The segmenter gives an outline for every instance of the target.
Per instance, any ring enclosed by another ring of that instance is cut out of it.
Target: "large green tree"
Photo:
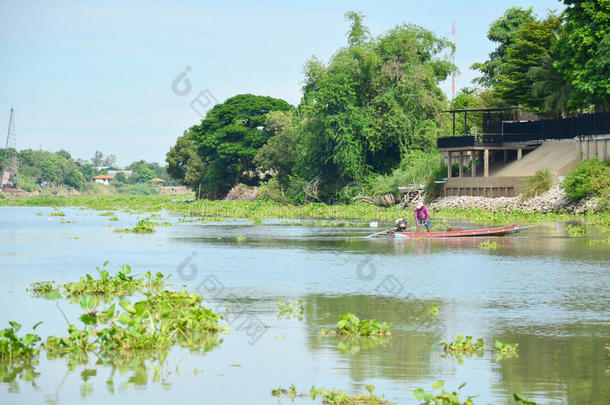
[[[555,62],[555,67],[563,74],[574,89],[572,97],[572,104],[584,107],[588,105],[593,105],[596,111],[610,111],[610,0],[564,0],[564,3],[568,6],[564,12],[565,16],[565,29],[560,44],[563,49],[563,58]]]
[[[306,63],[303,96],[299,109],[300,124],[296,128],[298,143],[294,173],[307,181],[317,183],[321,200],[334,199],[342,187],[353,182],[360,182],[371,172],[388,172],[399,165],[402,156],[410,149],[428,150],[435,147],[437,124],[437,113],[446,106],[446,99],[438,84],[448,76],[454,66],[442,55],[452,45],[423,28],[407,24],[396,27],[377,38],[370,37],[360,14],[349,12],[346,16],[352,25],[348,33],[348,45],[337,52],[326,65],[314,57]]]
[[[189,129],[190,136],[197,148],[197,152],[205,168],[202,178],[202,187],[206,195],[212,198],[222,197],[232,186],[238,183],[254,169],[253,160],[258,151],[273,134],[265,126],[266,115],[272,111],[289,111],[292,106],[283,100],[270,97],[247,94],[242,94],[227,99],[224,103],[215,105],[207,114],[200,124]]]
[[[194,190],[198,190],[199,185],[203,183],[203,178],[205,171],[205,167],[202,160],[197,153],[197,148],[189,131],[185,131],[185,133],[177,139],[176,143],[169,151],[166,156],[166,162],[168,163],[167,170],[168,174],[179,183],[187,186]]]
[[[497,44],[496,49],[489,54],[489,59],[482,63],[474,63],[470,68],[479,70],[483,75],[475,81],[486,87],[492,87],[497,83],[498,77],[498,70],[504,70],[503,67],[507,63],[508,53],[508,49],[514,44],[517,33],[526,21],[532,22],[534,19],[532,8],[524,9],[520,7],[514,7],[507,9],[503,16],[493,22],[490,26],[487,36],[489,40]]]

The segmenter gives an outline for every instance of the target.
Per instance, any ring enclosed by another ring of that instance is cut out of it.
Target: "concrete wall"
[[[509,197],[518,196],[523,190],[523,181],[526,177],[460,177],[449,178],[444,187],[444,196],[454,196],[465,195],[478,196],[497,197],[504,196]]]
[[[586,136],[580,138],[576,138],[578,146],[579,156],[580,160],[596,157],[601,161],[606,161],[610,160],[610,134]]]

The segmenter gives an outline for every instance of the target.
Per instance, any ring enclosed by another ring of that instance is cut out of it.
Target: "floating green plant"
[[[246,236],[244,235],[237,235],[236,238],[235,238],[238,243],[242,243],[246,241]]]
[[[103,212],[97,215],[102,216],[107,216],[111,217],[116,215],[114,214],[116,213],[108,211],[110,212]]]
[[[49,214],[50,217],[63,217],[66,215],[63,212],[59,211],[54,211]]]
[[[480,249],[487,250],[496,250],[498,247],[499,246],[497,242],[493,241],[483,241],[485,242],[481,242],[476,246]]]
[[[341,337],[362,336],[386,336],[390,335],[389,325],[385,322],[381,323],[375,319],[366,320],[364,319],[360,319],[355,315],[351,313],[345,313],[340,316],[340,320],[338,321],[336,330],[332,331],[326,330],[321,331],[319,334],[324,335],[337,335]]]
[[[432,385],[433,392],[427,392],[421,388],[416,389],[413,393],[413,397],[423,405],[474,405],[472,399],[477,396],[469,396],[464,400],[459,399],[460,391],[467,383],[462,383],[459,387],[457,391],[446,391],[443,389],[444,385],[444,381],[440,380]]]
[[[115,216],[113,216],[109,218],[109,221],[119,221],[119,219]]]
[[[513,393],[513,397],[516,402],[518,402],[522,403],[526,405],[537,405],[537,403],[526,398],[517,393]]]
[[[59,222],[63,224],[71,224],[76,223],[76,221],[72,220],[60,220]]]
[[[439,315],[440,311],[441,311],[439,306],[436,304],[432,304],[428,309],[427,311],[429,315],[436,317]]]
[[[155,224],[147,219],[142,219],[136,223],[135,228],[119,228],[115,229],[115,232],[119,232],[144,233],[151,233],[156,232],[154,228]]]
[[[32,294],[33,296],[40,297],[54,291],[59,291],[59,287],[55,281],[41,281],[39,282],[35,282],[31,283],[28,289]]]
[[[483,356],[484,342],[482,338],[480,338],[475,341],[474,342],[472,336],[464,336],[463,334],[459,334],[454,342],[441,341],[440,344],[444,346],[445,353],[450,354],[456,356],[471,356],[475,354],[479,356]]]
[[[3,363],[12,361],[14,359],[30,358],[39,355],[39,350],[35,344],[41,340],[40,336],[30,333],[20,337],[17,334],[21,328],[21,324],[13,321],[8,321],[10,327],[0,330],[0,359]],[[38,322],[33,328],[34,330],[43,322]]]
[[[496,356],[496,360],[499,360],[507,358],[513,358],[518,356],[518,343],[513,344],[505,343],[496,340],[495,342]]]
[[[368,394],[362,394],[354,396],[338,390],[329,390],[322,388],[316,388],[313,386],[308,393],[299,393],[293,383],[288,389],[280,388],[272,389],[271,394],[275,397],[279,397],[284,396],[293,399],[297,397],[305,397],[309,396],[312,400],[316,400],[320,396],[323,404],[336,405],[380,405],[389,403],[387,399],[374,393],[375,385],[366,385],[365,388],[368,392]]]
[[[585,236],[588,232],[587,228],[583,226],[579,225],[568,224],[567,227],[567,231],[568,235],[572,237],[576,237]]]
[[[288,319],[295,316],[298,320],[302,320],[304,311],[303,301],[299,299],[298,301],[290,303],[291,302],[284,302],[278,301],[277,304],[280,311],[278,315],[278,319],[282,319],[284,316]]]

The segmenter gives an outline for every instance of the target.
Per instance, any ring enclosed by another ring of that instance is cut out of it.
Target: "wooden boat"
[[[496,236],[502,236],[513,233],[516,233],[530,227],[519,227],[516,223],[508,226],[480,229],[470,229],[454,231],[415,232],[399,231],[387,231],[386,235],[405,238],[444,238],[467,237]]]

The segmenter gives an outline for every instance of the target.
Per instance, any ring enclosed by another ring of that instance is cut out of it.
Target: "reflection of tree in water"
[[[382,377],[398,381],[409,380],[418,380],[436,375],[438,371],[432,372],[430,358],[440,352],[439,340],[443,330],[442,323],[428,311],[434,304],[439,305],[438,301],[427,300],[401,299],[393,297],[352,295],[343,297],[310,296],[304,297],[305,321],[308,327],[307,346],[314,352],[332,351],[341,353],[340,359],[349,365],[350,375],[355,382],[363,382],[369,379]],[[374,319],[391,324],[391,337],[372,339],[362,337],[345,340],[335,336],[319,336],[318,332],[324,329],[334,329],[341,313],[352,312],[362,319]]]
[[[534,335],[509,333],[496,337],[503,341],[519,342],[519,358],[504,360],[497,363],[496,372],[502,377],[494,380],[495,390],[502,391],[508,389],[507,396],[518,391],[533,400],[547,401],[552,400],[559,403],[590,404],[602,404],[610,398],[610,385],[606,373],[606,356],[604,348],[604,338],[599,338],[608,331],[601,326],[586,332],[576,325],[571,332],[577,333],[581,336],[557,337],[551,336],[551,333]],[[583,332],[590,335],[583,337]]]

